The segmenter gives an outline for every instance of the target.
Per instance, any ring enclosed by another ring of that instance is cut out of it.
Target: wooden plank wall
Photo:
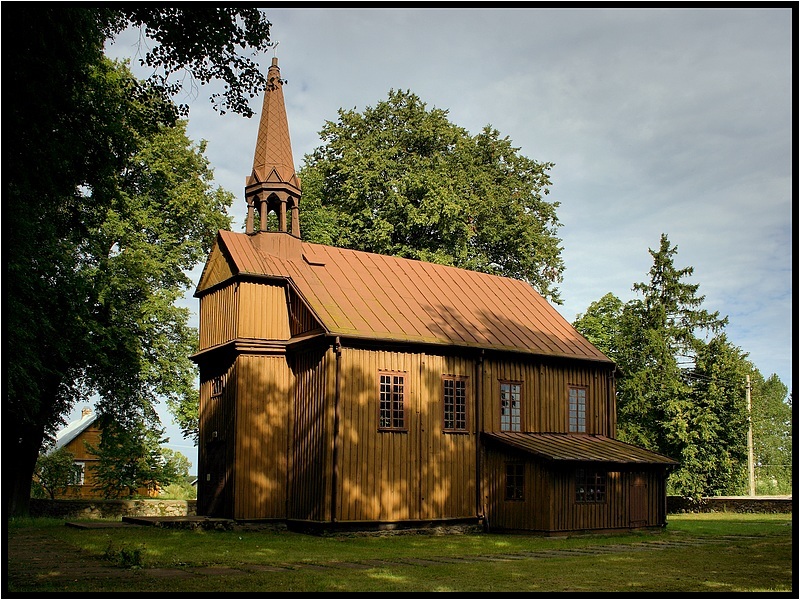
[[[587,433],[613,436],[612,419],[610,413],[609,390],[606,369],[584,364],[577,365],[538,363],[531,360],[509,360],[487,359],[485,363],[483,392],[484,402],[483,422],[485,431],[500,431],[500,411],[499,398],[501,381],[522,382],[522,431],[546,433],[568,433],[568,387],[573,386],[587,387],[587,405],[586,409]]]
[[[56,498],[83,498],[102,497],[102,492],[93,488],[96,481],[95,467],[99,461],[96,455],[89,453],[86,447],[86,442],[97,449],[100,445],[101,431],[95,422],[65,446],[66,450],[73,454],[74,460],[84,462],[84,485],[69,485],[63,494],[56,494]]]
[[[288,340],[290,336],[289,319],[285,286],[276,284],[245,282],[239,282],[239,289],[237,324],[237,336],[243,338],[274,340]]]
[[[636,472],[626,470],[620,471],[609,471],[607,477],[607,502],[595,503],[575,503],[574,469],[564,469],[555,473],[553,480],[554,516],[551,526],[552,531],[569,531],[595,529],[631,528],[633,482]],[[658,526],[664,523],[665,515],[662,505],[665,497],[662,479],[657,468],[639,472],[645,478],[646,508],[645,521],[636,523],[637,526]]]
[[[236,372],[235,363],[228,366],[218,364],[214,370],[206,368],[201,372],[199,418],[198,473],[198,489],[197,508],[198,514],[230,517],[233,511],[234,445],[235,404],[236,396]],[[212,379],[219,376],[224,377],[224,386],[220,397],[211,398]]]
[[[550,489],[551,479],[549,471],[522,453],[506,453],[488,450],[485,455],[484,474],[485,482],[483,491],[489,530],[493,529],[546,531],[551,517]],[[505,478],[507,462],[519,462],[525,464],[524,479],[524,500],[505,500]]]
[[[236,358],[238,381],[236,401],[236,414],[234,518],[245,519],[274,518],[286,518],[288,435],[288,424],[290,404],[293,398],[293,376],[284,355],[242,355]]]
[[[486,452],[486,475],[485,494],[490,529],[562,532],[615,529],[626,529],[632,526],[650,527],[664,525],[666,517],[664,503],[664,479],[656,468],[637,472],[625,470],[609,471],[607,475],[606,501],[595,503],[579,503],[575,501],[575,467],[549,468],[538,462],[527,459],[524,454],[492,448]],[[520,462],[525,461],[525,501],[505,501],[505,467],[507,462]],[[646,510],[643,521],[633,523],[633,482],[637,476],[643,478]]]
[[[289,291],[289,306],[290,312],[289,316],[291,335],[296,336],[317,329],[322,330],[321,326],[316,320],[311,312],[295,292]]]
[[[201,350],[233,340],[237,337],[237,284],[233,283],[200,297],[199,322],[199,349]]]
[[[337,518],[341,520],[396,520],[475,516],[475,450],[474,409],[469,407],[470,430],[465,434],[443,433],[442,374],[449,374],[468,377],[469,403],[475,398],[473,361],[460,358],[411,353],[345,348],[342,353],[339,472],[337,495],[339,501]],[[405,377],[407,432],[383,432],[378,430],[379,402],[379,372],[401,372]]]
[[[333,427],[332,405],[334,396],[336,358],[332,348],[309,350],[295,355],[292,361],[295,374],[295,398],[292,417],[288,501],[288,516],[295,519],[330,520],[330,490],[332,467],[331,439]]]

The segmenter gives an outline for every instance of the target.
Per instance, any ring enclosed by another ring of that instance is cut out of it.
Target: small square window
[[[606,496],[607,474],[604,472],[582,469],[576,470],[576,502],[583,503],[597,503],[606,501]]]
[[[223,392],[225,384],[225,376],[216,376],[211,381],[211,398],[220,397]]]

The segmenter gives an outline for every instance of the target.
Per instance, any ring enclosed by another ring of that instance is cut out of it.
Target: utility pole
[[[748,419],[747,446],[748,448],[748,472],[749,494],[751,496],[755,496],[754,456],[753,445],[752,417],[751,402],[751,390],[750,375],[746,374],[746,396]]]

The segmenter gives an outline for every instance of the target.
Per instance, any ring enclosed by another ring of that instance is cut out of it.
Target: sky
[[[793,14],[790,8],[731,8],[357,8],[265,8],[276,48],[256,58],[265,73],[274,54],[279,60],[296,169],[321,142],[318,134],[327,121],[337,121],[339,108],[361,111],[387,99],[390,90],[410,90],[431,108],[447,109],[450,121],[476,135],[487,124],[509,138],[522,156],[552,164],[549,201],[557,201],[565,279],[559,286],[563,304],[555,308],[570,322],[609,291],[624,301],[636,298],[632,284],[646,281],[663,232],[677,249],[674,266],[695,269],[687,282],[697,284],[706,309],[728,317],[728,340],[742,349],[766,378],[775,372],[791,391],[794,387],[793,206],[794,181],[793,58],[797,51],[792,41]],[[245,212],[244,183],[252,165],[259,119],[215,112],[208,97],[220,87],[195,85],[175,99],[190,106],[188,133],[193,140],[205,140],[216,183],[235,194],[233,231],[242,231]],[[142,78],[150,74],[135,65],[150,43],[131,29],[106,48],[109,57],[133,59],[134,72]],[[173,446],[196,464],[196,450],[161,410]],[[195,325],[198,301],[187,294]],[[259,113],[262,98],[255,98],[250,105]],[[203,265],[192,272],[196,283]]]

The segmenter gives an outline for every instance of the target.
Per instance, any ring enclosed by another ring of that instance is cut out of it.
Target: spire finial
[[[272,45],[273,53],[273,58],[277,58],[276,51],[277,48],[280,42],[278,41],[277,41]]]

